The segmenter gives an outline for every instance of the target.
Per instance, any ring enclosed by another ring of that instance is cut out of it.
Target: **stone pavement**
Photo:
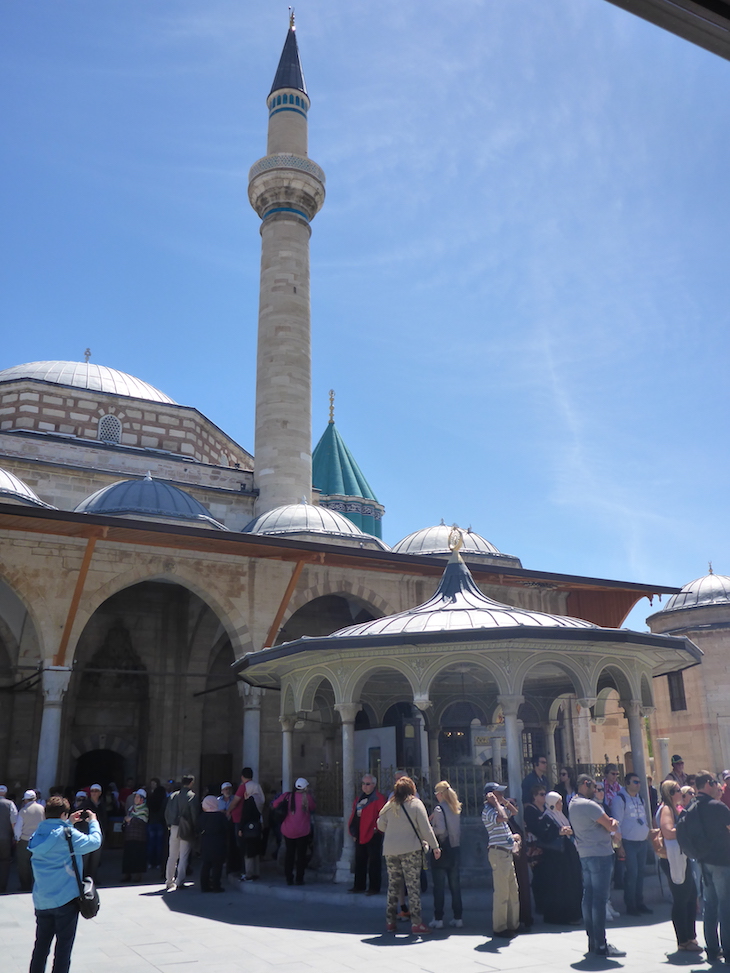
[[[609,940],[629,953],[625,959],[611,960],[585,956],[586,938],[583,930],[537,925],[534,931],[507,942],[489,937],[490,892],[465,889],[465,926],[462,930],[444,929],[423,940],[410,935],[405,923],[396,935],[384,933],[385,896],[368,898],[348,895],[338,886],[315,884],[287,889],[277,872],[242,888],[232,882],[223,895],[203,895],[194,887],[167,894],[151,879],[144,885],[111,885],[118,875],[118,857],[107,853],[101,888],[102,908],[96,920],[80,920],[71,969],[73,973],[214,973],[225,969],[253,973],[336,973],[354,971],[385,973],[444,973],[455,969],[462,973],[488,973],[493,970],[524,971],[540,967],[540,972],[621,970],[630,973],[655,973],[679,966],[708,973],[725,967],[712,967],[700,957],[675,952],[668,897],[662,901],[656,878],[648,879],[647,902],[656,911],[644,921],[623,916],[610,926]],[[0,898],[0,967],[4,973],[26,973],[34,937],[34,920],[30,896],[12,893]],[[431,917],[431,895],[424,895],[426,919]],[[620,892],[613,892],[614,907],[624,908]]]

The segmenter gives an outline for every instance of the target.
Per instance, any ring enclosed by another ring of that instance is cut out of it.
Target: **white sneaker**
[[[608,922],[616,920],[617,915],[608,903],[606,906],[606,921]]]
[[[443,920],[432,919],[429,923],[429,927],[435,929],[443,929]]]
[[[463,926],[463,920],[461,919],[455,919],[450,920],[449,926],[457,928],[462,928]]]

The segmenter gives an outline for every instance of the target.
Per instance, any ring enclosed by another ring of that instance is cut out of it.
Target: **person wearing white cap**
[[[18,813],[14,828],[16,843],[16,864],[21,891],[31,892],[34,881],[28,843],[39,825],[45,818],[44,808],[36,799],[36,792],[30,788],[23,794],[23,804]]]
[[[311,814],[316,808],[315,800],[308,791],[309,783],[304,777],[296,779],[294,791],[282,793],[271,805],[272,810],[281,805],[287,808],[285,817],[281,825],[281,832],[286,844],[285,862],[284,867],[287,885],[303,885],[308,851],[312,829]],[[296,862],[296,881],[294,876]]]
[[[93,783],[89,789],[89,795],[83,805],[83,810],[91,811],[95,816],[102,834],[102,841],[107,830],[108,822],[105,804],[102,798],[102,786],[98,783]],[[102,847],[100,847],[84,855],[84,878],[91,877],[95,883],[98,870],[101,861]],[[88,822],[83,818],[74,826],[83,833],[89,833]]]
[[[5,893],[7,889],[8,878],[12,854],[14,833],[13,829],[18,813],[15,804],[7,798],[7,789],[6,785],[0,785],[0,894]]]

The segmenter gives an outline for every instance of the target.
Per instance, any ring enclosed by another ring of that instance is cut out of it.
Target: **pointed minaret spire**
[[[256,396],[255,455],[255,484],[259,492],[255,513],[259,515],[278,506],[311,500],[312,491],[310,270],[309,257],[310,223],[325,201],[324,172],[308,156],[308,113],[310,106],[300,62],[292,11],[289,28],[273,85],[267,100],[269,115],[267,155],[252,166],[249,175],[249,200],[261,219],[262,256],[261,265]]]
[[[285,88],[307,93],[307,91],[301,64],[296,37],[293,8],[290,7],[290,25],[270,94]]]

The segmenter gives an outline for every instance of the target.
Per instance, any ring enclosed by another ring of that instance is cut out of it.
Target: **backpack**
[[[711,854],[712,844],[705,831],[700,814],[700,802],[695,798],[685,812],[681,814],[676,824],[677,839],[681,850],[687,857],[698,861],[702,861]]]

